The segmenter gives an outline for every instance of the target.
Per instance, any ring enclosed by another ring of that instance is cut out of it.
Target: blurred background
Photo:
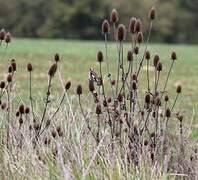
[[[141,17],[144,22],[144,30],[148,29],[146,24],[147,20],[147,12],[154,3],[154,0],[0,0],[0,27],[3,27],[11,32],[13,36],[18,37],[43,38],[56,38],[79,39],[83,39],[96,40],[101,38],[100,30],[100,26],[103,19],[109,17],[109,13],[113,8],[117,9],[121,17],[121,21],[127,25],[131,16]],[[157,5],[157,22],[156,20],[151,41],[156,42],[181,43],[194,43],[198,42],[198,0],[158,0]]]

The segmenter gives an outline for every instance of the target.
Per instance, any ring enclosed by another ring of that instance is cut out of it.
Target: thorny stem
[[[80,96],[79,94],[78,98],[81,111],[81,112],[86,123],[88,129],[92,135],[96,142],[97,144],[97,136],[96,138],[89,124],[89,121],[85,115],[83,110],[81,102]]]
[[[172,107],[171,110],[172,112],[176,104],[177,100],[179,96],[179,93],[177,93],[177,94]]]
[[[42,127],[44,120],[47,109],[48,103],[49,103],[50,91],[52,78],[53,77],[49,76],[49,81],[48,85],[47,94],[46,98],[45,105],[42,117],[39,129],[37,135],[38,136]]]
[[[105,91],[103,79],[102,72],[101,61],[100,64],[100,75],[102,83],[101,82],[102,86],[102,91],[105,102],[106,104],[107,101]],[[106,108],[109,121],[108,122],[111,129],[112,137],[113,137],[112,123],[109,110],[108,105],[108,103]]]
[[[120,63],[121,49],[121,41],[120,41],[118,53],[118,60],[117,73],[116,87],[116,98],[118,94],[118,87],[120,72]]]
[[[33,105],[32,91],[32,74],[30,70],[29,82],[30,80],[29,88],[30,94],[30,98],[29,96],[30,100],[30,101],[32,113],[33,120],[35,120],[35,117]]]
[[[151,31],[152,31],[153,21],[150,22],[150,23],[148,35],[146,43],[146,45],[143,56],[140,63],[137,73],[137,77],[138,77],[142,66],[143,62],[144,61],[146,52],[148,47],[148,43],[150,39]]]
[[[148,88],[148,92],[150,92],[150,88],[149,75],[149,60],[147,60],[147,76]]]
[[[173,60],[170,67],[166,80],[164,86],[161,97],[162,99],[164,92],[165,94],[165,92],[167,85],[170,75],[172,69],[174,64],[174,60]]]
[[[157,92],[158,85],[159,83],[160,71],[157,73],[157,78],[155,88],[155,92]]]
[[[98,114],[97,119],[98,124],[97,127],[98,125],[97,129],[98,127],[97,132],[97,146],[99,144],[100,140],[100,116]]]
[[[109,69],[109,65],[107,51],[107,34],[105,34],[105,57],[107,68],[108,77],[110,84],[113,98],[115,98],[114,95],[113,87],[111,81],[112,81],[111,76],[111,74]]]

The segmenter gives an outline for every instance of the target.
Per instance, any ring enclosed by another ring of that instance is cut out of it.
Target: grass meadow
[[[1,59],[0,71],[3,72],[9,64],[11,58],[15,58],[18,65],[18,69],[16,77],[19,80],[17,85],[22,93],[28,97],[29,90],[27,83],[29,77],[26,68],[27,63],[30,62],[34,65],[33,82],[34,95],[41,95],[46,92],[47,84],[47,72],[51,62],[55,53],[59,53],[61,57],[61,70],[64,81],[71,80],[72,84],[73,92],[75,92],[76,85],[81,83],[86,91],[88,88],[88,73],[91,66],[96,69],[98,68],[98,64],[96,60],[96,55],[99,49],[100,50],[104,51],[104,43],[99,41],[82,41],[68,40],[22,39],[14,39],[5,53],[3,48],[0,49],[1,53],[5,55]],[[198,95],[197,91],[198,83],[198,52],[197,54],[198,46],[196,45],[186,45],[164,44],[151,44],[147,47],[151,52],[151,66],[153,62],[152,59],[155,53],[159,54],[164,67],[162,75],[165,78],[170,65],[170,52],[174,49],[177,53],[178,59],[173,69],[168,85],[168,91],[173,92],[172,90],[179,84],[181,84],[183,88],[183,92],[178,102],[177,108],[185,112],[184,113],[186,121],[192,122],[194,126],[192,136],[194,137],[198,136],[197,126],[198,122],[197,118],[198,102]],[[114,75],[116,68],[116,57],[117,57],[115,44],[109,42],[108,49],[109,59],[111,63],[112,74]],[[53,84],[54,91],[58,94],[61,87],[58,82]],[[126,55],[125,60],[131,44],[124,44],[124,50]],[[145,77],[146,67],[144,72],[143,70],[142,77]],[[146,78],[141,81],[145,82]]]

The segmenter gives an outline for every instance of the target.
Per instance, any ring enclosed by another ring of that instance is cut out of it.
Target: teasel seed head
[[[122,41],[124,41],[126,37],[126,29],[124,25],[122,24],[120,24],[117,29],[117,40]]]
[[[56,138],[57,134],[57,131],[55,130],[53,130],[52,133],[51,133],[53,138]]]
[[[165,112],[165,116],[168,118],[172,117],[171,116],[171,112],[170,108],[167,108]]]
[[[148,140],[144,140],[144,146],[147,146],[148,144]]]
[[[118,102],[122,102],[123,100],[123,95],[120,93],[119,93],[117,98],[118,100]]]
[[[3,89],[5,88],[6,84],[4,81],[1,81],[0,84],[0,88]]]
[[[7,80],[8,83],[12,82],[12,75],[10,74],[8,74],[7,79]]]
[[[178,85],[176,91],[178,94],[181,93],[182,89],[181,85]]]
[[[171,58],[172,60],[176,60],[177,59],[177,55],[175,51],[174,50],[171,54]]]
[[[157,65],[157,69],[156,67],[157,71],[160,71],[158,72],[162,71],[162,63],[159,61]]]
[[[52,64],[48,72],[48,74],[51,78],[52,77],[55,75],[57,68],[57,63],[53,63],[55,64]]]
[[[132,81],[133,79],[136,83],[137,81],[137,75],[135,74],[132,75]]]
[[[28,63],[27,65],[27,69],[29,72],[33,71],[33,67],[31,63]]]
[[[12,73],[13,71],[13,67],[10,65],[8,68],[8,73]]]
[[[132,51],[128,51],[127,55],[127,59],[128,61],[132,61],[133,59],[133,55]]]
[[[4,101],[1,105],[1,109],[4,110],[6,109],[7,105],[6,101],[5,103]]]
[[[58,53],[57,52],[54,56],[54,60],[55,62],[59,62],[60,61],[60,57]]]
[[[105,107],[108,107],[108,104],[106,100],[104,98],[103,103],[104,108]]]
[[[115,86],[116,82],[116,80],[111,80],[111,85],[114,86]]]
[[[89,80],[89,91],[92,92],[95,90],[94,83],[94,81],[93,80]]]
[[[17,67],[15,59],[12,59],[11,61],[11,65],[13,69],[13,71],[16,71]]]
[[[113,23],[117,23],[119,19],[119,15],[116,9],[113,9],[110,16],[110,21]]]
[[[137,33],[141,31],[142,27],[142,23],[140,19],[137,19],[135,24],[134,31]]]
[[[136,46],[134,49],[135,54],[138,55],[139,53],[139,47]]]
[[[155,100],[156,107],[157,106],[161,106],[161,101],[160,97],[157,97]]]
[[[169,96],[167,95],[166,94],[164,99],[166,103],[167,102],[169,101]]]
[[[156,11],[155,7],[152,7],[149,12],[149,15],[148,16],[150,20],[154,20],[156,17]]]
[[[23,104],[22,103],[19,107],[19,110],[20,114],[24,114],[25,112],[25,108]]]
[[[180,122],[184,121],[183,120],[183,115],[179,114],[178,117],[177,117]]]
[[[148,92],[145,97],[145,103],[148,104],[150,103],[151,99],[150,94]]]
[[[78,96],[82,95],[82,86],[80,85],[78,85],[76,91],[76,92]]]
[[[140,32],[138,32],[137,37],[137,41],[139,44],[143,42],[143,34],[140,30]]]
[[[0,34],[0,41],[3,41],[5,39],[6,31],[3,29],[1,29]]]
[[[113,102],[112,101],[111,97],[108,97],[107,102],[109,103]]]
[[[19,121],[20,127],[23,123],[23,118],[21,117],[20,116]]]
[[[133,16],[130,20],[129,27],[129,32],[133,34],[135,33],[135,26],[137,19],[134,17]]]
[[[20,112],[18,110],[16,113],[16,117],[19,117],[20,116]]]
[[[5,41],[7,44],[11,42],[11,35],[8,31],[5,36]]]
[[[104,20],[102,24],[102,34],[106,34],[110,33],[110,26],[108,20]]]
[[[71,86],[71,82],[69,80],[65,85],[65,90],[68,91],[69,90]]]
[[[101,63],[103,60],[103,55],[102,51],[98,51],[97,56],[97,61]]]
[[[146,60],[150,60],[150,53],[147,49],[145,53],[145,58]]]
[[[155,54],[154,59],[154,66],[157,67],[158,63],[160,60],[160,58],[158,54]]]
[[[133,81],[132,84],[132,88],[133,90],[137,90],[137,85],[136,81]]]
[[[29,114],[30,110],[29,107],[26,107],[25,110],[25,114]]]
[[[100,104],[97,104],[96,109],[96,114],[99,115],[102,113],[101,106]]]

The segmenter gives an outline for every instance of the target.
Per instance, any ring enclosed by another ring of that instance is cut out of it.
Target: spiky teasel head
[[[97,104],[95,113],[98,115],[100,115],[102,113],[102,109],[100,104]]]
[[[25,107],[22,103],[19,107],[19,110],[20,114],[24,114],[25,112]]]
[[[0,84],[0,88],[3,89],[5,88],[6,84],[4,81],[1,81]]]
[[[140,45],[143,41],[143,33],[141,31],[137,33],[137,41]]]
[[[114,23],[118,23],[119,17],[119,15],[116,9],[113,9],[110,16],[110,22]]]
[[[153,64],[154,62],[154,67],[157,67],[158,63],[160,60],[160,58],[158,54],[155,54]]]
[[[50,68],[48,72],[48,75],[51,77],[53,77],[55,74],[57,70],[57,63],[53,63]]]
[[[169,96],[167,95],[165,95],[164,101],[167,102],[169,101]]]
[[[9,74],[7,76],[7,81],[8,83],[12,82],[12,76],[13,75]]]
[[[156,10],[154,6],[150,9],[149,14],[148,16],[150,20],[154,20],[156,17]]]
[[[7,44],[11,42],[11,35],[8,31],[5,36],[5,41]]]
[[[134,52],[137,56],[139,53],[139,47],[137,46],[135,47],[134,48]]]
[[[134,17],[133,16],[130,20],[129,25],[129,32],[133,34],[135,33],[135,26],[137,19]]]
[[[103,60],[103,55],[102,51],[98,51],[97,56],[97,60],[100,64]]]
[[[128,61],[132,61],[133,59],[133,55],[132,51],[128,51],[127,55],[127,59]]]
[[[151,98],[150,94],[148,92],[145,96],[145,102],[146,104],[150,104]]]
[[[71,86],[71,82],[69,80],[65,85],[65,90],[68,91],[69,90]]]
[[[76,92],[78,96],[82,95],[82,86],[80,85],[78,85],[76,91]]]
[[[132,90],[137,90],[138,86],[137,88],[137,82],[133,80],[132,85]]]
[[[141,31],[142,27],[142,23],[140,19],[137,19],[135,24],[134,31],[137,33]]]
[[[57,52],[54,56],[54,60],[55,62],[59,62],[60,61],[60,57],[58,53]]]
[[[177,55],[175,51],[174,50],[171,54],[171,58],[172,60],[176,60],[177,59]]]
[[[16,62],[15,58],[14,60],[13,58],[10,63],[12,67],[14,72],[16,72],[17,67]]]
[[[122,24],[120,24],[117,29],[117,40],[122,41],[124,41],[126,37],[126,29],[124,25]]]
[[[123,95],[120,93],[119,93],[117,98],[118,102],[122,102],[123,100]]]
[[[102,34],[106,34],[105,35],[110,33],[110,26],[108,20],[105,19],[102,24]]]
[[[157,68],[156,66],[157,71],[160,71],[158,72],[162,71],[162,63],[159,61],[157,64]]]
[[[145,53],[145,58],[146,60],[150,60],[151,56],[150,57],[150,53],[147,49]]]
[[[180,85],[178,85],[176,89],[176,91],[178,94],[182,92],[182,86]]]
[[[8,68],[8,73],[12,73],[13,71],[13,67],[10,65]]]
[[[115,86],[116,82],[116,80],[111,80],[111,85],[114,86]]]
[[[168,118],[172,117],[171,116],[171,112],[170,108],[167,108],[165,112],[165,116]]]
[[[5,29],[1,29],[0,34],[0,41],[3,41],[5,38],[6,33]]]
[[[28,63],[27,65],[27,69],[29,72],[33,71],[33,67],[31,63]]]
[[[4,110],[6,109],[7,105],[7,103],[6,102],[2,102],[1,105],[1,109]]]
[[[94,85],[94,81],[93,80],[89,80],[89,91],[93,93],[93,92],[95,89]]]
[[[27,106],[25,109],[25,114],[29,114],[30,110],[29,106],[28,108]]]

